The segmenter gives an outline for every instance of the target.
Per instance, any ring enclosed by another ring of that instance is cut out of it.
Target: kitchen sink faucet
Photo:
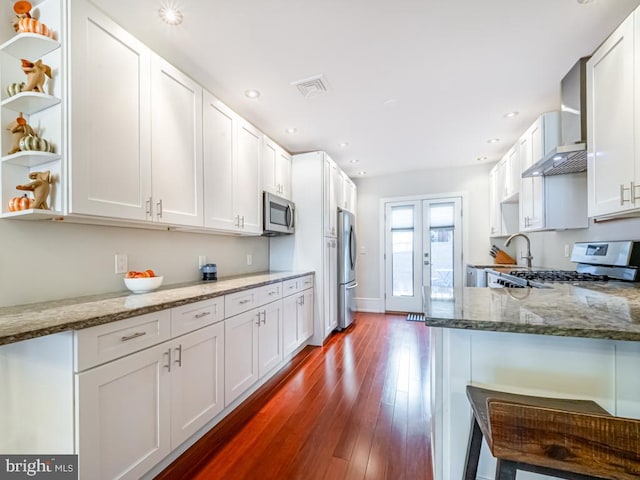
[[[527,235],[521,233],[517,233],[510,236],[504,243],[505,247],[508,247],[513,239],[518,236],[522,237],[526,240],[527,246],[527,252],[526,256],[521,255],[521,258],[527,260],[527,267],[530,268],[532,267],[532,260],[533,258],[531,254],[530,245],[530,240]]]

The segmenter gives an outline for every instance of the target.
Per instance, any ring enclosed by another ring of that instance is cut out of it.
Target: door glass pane
[[[391,237],[392,259],[391,264],[392,268],[392,296],[414,296],[414,290],[414,206],[410,206],[391,207]]]
[[[431,263],[431,287],[445,287],[450,288],[454,286],[454,237],[455,209],[453,203],[444,203],[430,206],[429,218],[430,226],[429,237],[430,241]]]

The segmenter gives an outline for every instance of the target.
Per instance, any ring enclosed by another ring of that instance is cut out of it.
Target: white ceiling
[[[364,169],[368,176],[438,167],[476,165],[480,156],[488,156],[487,163],[498,160],[540,113],[559,108],[559,81],[580,56],[589,55],[638,4],[640,0],[597,0],[584,4],[567,0],[172,0],[184,14],[184,24],[173,28],[159,21],[158,10],[163,0],[93,0],[111,17],[166,59],[175,64],[292,153],[323,149],[351,176]],[[330,91],[312,98],[304,98],[291,82],[320,74],[324,75]],[[256,87],[262,94],[256,101],[245,98],[244,90]],[[520,111],[514,119],[504,118],[505,112]],[[490,138],[501,138],[498,144],[487,144]],[[295,134],[284,133],[290,127],[298,128]]]

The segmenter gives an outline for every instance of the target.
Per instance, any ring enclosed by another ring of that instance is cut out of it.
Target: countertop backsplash
[[[47,221],[37,222],[2,220],[0,224],[0,237],[2,241],[0,252],[0,307],[54,300],[71,297],[126,291],[122,274],[115,274],[115,253],[123,253],[128,255],[128,270],[154,269],[158,275],[164,275],[164,286],[199,280],[198,256],[205,255],[208,262],[217,263],[219,275],[226,276],[265,271],[269,269],[268,258],[269,240],[263,237],[242,237],[155,230],[60,223]],[[246,265],[247,254],[252,254],[252,265]]]

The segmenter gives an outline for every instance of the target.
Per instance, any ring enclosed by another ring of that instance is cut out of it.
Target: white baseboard
[[[356,310],[360,312],[376,313],[380,313],[384,312],[384,301],[380,298],[356,298]]]

